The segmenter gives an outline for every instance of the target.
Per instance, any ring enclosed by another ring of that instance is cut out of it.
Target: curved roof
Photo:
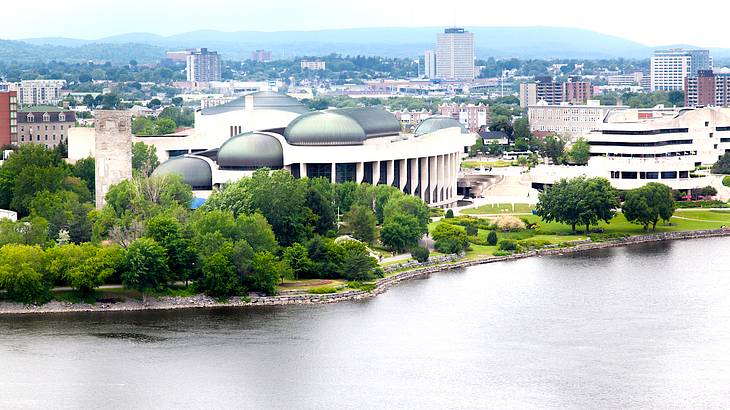
[[[207,190],[212,188],[212,171],[208,162],[204,159],[192,156],[182,156],[169,159],[158,166],[151,175],[160,176],[172,174],[177,174],[181,176],[184,182],[190,185],[195,189]]]
[[[275,169],[283,167],[283,149],[281,144],[276,137],[264,133],[256,132],[249,132],[232,137],[223,144],[218,151],[217,156],[217,163],[222,168],[239,168],[252,169],[266,167]]]
[[[203,115],[211,115],[245,109],[248,104],[252,104],[253,110],[278,110],[304,114],[309,111],[305,106],[296,99],[287,95],[271,91],[260,91],[244,96],[240,97],[221,105],[201,110]]]
[[[284,137],[290,145],[359,145],[369,138],[398,135],[401,129],[400,123],[395,116],[385,110],[373,108],[343,108],[307,113],[293,120],[284,131]]]
[[[444,116],[433,116],[426,119],[418,125],[414,132],[415,136],[419,136],[434,132],[443,129],[456,127],[460,129],[462,133],[467,133],[466,128],[458,121],[452,117]]]

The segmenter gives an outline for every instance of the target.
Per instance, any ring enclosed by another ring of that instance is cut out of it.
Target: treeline
[[[383,274],[368,245],[381,244],[386,248],[401,251],[413,249],[428,229],[430,210],[421,199],[403,194],[395,187],[362,185],[351,183],[334,184],[326,179],[296,179],[286,171],[261,170],[214,193],[200,210],[191,210],[192,190],[178,176],[146,177],[144,172],[137,172],[135,177],[110,187],[103,210],[92,209],[90,191],[81,178],[72,176],[91,165],[89,182],[93,182],[93,159],[71,167],[43,147],[30,144],[13,153],[0,170],[0,187],[10,187],[11,194],[2,197],[3,203],[21,211],[21,221],[0,220],[0,286],[7,298],[27,303],[42,303],[50,299],[53,286],[71,286],[81,296],[93,294],[94,288],[104,284],[120,284],[143,293],[163,292],[182,283],[191,283],[192,290],[220,298],[250,292],[275,293],[277,283],[286,278],[323,278],[365,282],[378,278]],[[136,147],[138,162],[148,164],[154,161],[153,152]]]

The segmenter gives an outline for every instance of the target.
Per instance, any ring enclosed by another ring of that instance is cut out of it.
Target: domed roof
[[[223,144],[218,151],[217,156],[217,163],[221,169],[254,169],[266,167],[276,169],[283,167],[283,149],[281,143],[273,136],[259,132],[249,132],[232,137]]]
[[[208,190],[212,188],[212,171],[210,166],[206,160],[202,158],[191,156],[181,156],[172,158],[164,162],[157,167],[152,174],[154,176],[161,176],[173,174],[177,174],[181,176],[184,182],[190,185],[193,189]]]
[[[287,95],[271,91],[261,91],[240,97],[221,105],[207,108],[202,110],[202,115],[212,115],[232,111],[245,109],[250,104],[252,109],[257,110],[274,110],[287,111],[297,113],[304,113],[308,112],[306,106],[294,98]]]
[[[452,117],[444,116],[433,116],[426,119],[418,125],[414,132],[415,136],[419,136],[434,132],[442,129],[458,127],[461,133],[467,133],[466,128],[458,121]]]
[[[312,112],[302,115],[291,122],[284,132],[284,137],[290,145],[359,145],[369,138],[398,135],[400,131],[400,123],[395,116],[385,110],[372,108],[346,108]]]

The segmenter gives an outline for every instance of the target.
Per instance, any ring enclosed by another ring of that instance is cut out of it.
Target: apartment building
[[[18,111],[18,133],[16,143],[20,145],[29,143],[42,144],[49,148],[53,148],[61,142],[67,139],[69,129],[74,127],[76,122],[75,113],[69,110],[64,110],[58,107],[50,106],[36,106],[22,109]]]
[[[721,107],[730,107],[730,72],[718,72],[716,73],[711,70],[700,70],[697,75],[685,77],[685,106],[692,107],[710,106]]]
[[[66,80],[24,80],[20,82],[19,95],[20,104],[25,107],[29,106],[44,105],[56,105],[62,100],[61,90],[66,84]]]
[[[604,106],[595,100],[590,100],[585,104],[572,104],[564,103],[557,105],[550,105],[543,101],[528,107],[528,116],[531,132],[537,136],[542,137],[553,134],[559,134],[573,140],[582,135],[598,129],[601,122],[611,110],[623,109],[627,107],[609,106]]]
[[[0,92],[0,147],[10,144],[12,142],[16,141],[17,135],[17,120],[18,100],[16,91],[9,91],[5,92]]]
[[[470,132],[476,132],[490,124],[491,120],[491,110],[489,105],[481,104],[457,104],[443,104],[439,106],[439,115],[450,117],[458,121]]]
[[[214,51],[210,51],[206,48],[201,48],[189,52],[186,58],[187,82],[206,82],[221,81],[221,64],[220,55]]]

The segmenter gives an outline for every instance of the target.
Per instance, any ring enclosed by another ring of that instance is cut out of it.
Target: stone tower
[[[96,172],[95,176],[96,188],[96,208],[101,209],[105,203],[105,198],[110,186],[132,177],[132,154],[131,113],[127,111],[95,110],[95,150]]]

